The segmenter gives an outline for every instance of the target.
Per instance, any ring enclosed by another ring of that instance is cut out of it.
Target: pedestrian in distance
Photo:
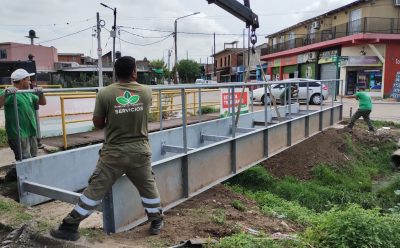
[[[75,207],[63,220],[57,229],[51,230],[50,234],[54,237],[62,239],[76,241],[79,237],[78,227],[81,221],[88,217],[97,207],[101,202],[106,193],[110,191],[114,182],[124,174],[126,175],[138,190],[146,213],[150,222],[150,234],[155,235],[159,234],[164,225],[160,198],[151,166],[151,151],[148,136],[148,118],[152,97],[152,92],[150,88],[136,82],[137,78],[136,63],[134,58],[127,56],[118,59],[115,63],[114,68],[118,81],[102,89],[97,95],[93,117],[94,127],[101,129],[105,128],[105,141],[99,153],[99,157],[96,168],[89,179],[88,187],[84,191]]]
[[[359,88],[356,94],[352,96],[342,96],[345,98],[356,98],[359,102],[359,107],[352,117],[350,122],[347,127],[347,128],[350,132],[354,126],[356,121],[360,118],[363,117],[364,120],[368,126],[370,132],[375,132],[375,130],[370,119],[370,115],[372,110],[372,102],[371,98],[369,94],[365,92],[365,88]]]
[[[37,128],[35,108],[39,105],[46,105],[46,99],[41,88],[34,88],[36,94],[30,93],[24,93],[16,94],[20,90],[29,90],[30,88],[31,81],[30,77],[36,73],[29,73],[23,69],[16,69],[11,75],[13,86],[6,89],[0,93],[0,107],[4,106],[6,132],[8,137],[8,144],[14,153],[16,161],[17,160],[25,159],[37,156],[38,147],[37,142]],[[15,181],[17,178],[15,166],[13,166],[7,173],[5,177],[5,181]],[[16,116],[14,106],[14,94],[16,95],[18,110],[18,117],[20,129],[18,130],[16,124]],[[20,141],[18,141],[18,131],[19,131]],[[21,151],[20,149],[19,142],[21,143]]]

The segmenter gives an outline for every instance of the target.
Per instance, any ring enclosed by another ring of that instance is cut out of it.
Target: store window
[[[7,59],[7,50],[5,49],[0,49],[0,59]]]
[[[366,69],[364,70],[354,71],[350,71],[348,72],[347,81],[347,87],[346,94],[349,95],[355,94],[355,93],[359,88],[363,88],[371,92],[381,92],[382,90],[382,70],[380,69]]]

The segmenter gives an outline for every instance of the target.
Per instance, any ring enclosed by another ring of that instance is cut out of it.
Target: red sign
[[[222,105],[224,109],[229,107],[231,104],[232,99],[230,99],[230,95],[232,94],[226,93],[222,93]],[[235,106],[236,108],[239,104],[240,100],[241,92],[235,92]],[[242,99],[242,105],[247,105],[248,103],[248,93],[246,92],[244,92]]]
[[[397,73],[400,73],[400,44],[392,43],[390,43],[386,45],[385,67],[384,76],[384,95],[389,96],[393,91],[393,87],[396,80],[396,77]]]

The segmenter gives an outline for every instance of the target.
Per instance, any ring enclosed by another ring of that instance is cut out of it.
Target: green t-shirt
[[[354,95],[358,98],[359,102],[359,109],[362,110],[372,110],[372,103],[371,98],[367,93],[363,92],[358,92]]]
[[[106,87],[99,92],[96,98],[94,116],[106,118],[105,137],[103,149],[108,150],[127,150],[139,153],[150,153],[150,147],[148,141],[148,116],[152,98],[152,92],[149,87],[133,82],[128,83],[115,83]]]
[[[37,95],[30,93],[25,93],[23,94],[16,94],[17,98],[18,112],[20,131],[20,138],[26,138],[31,137],[37,135],[36,118],[34,105],[38,104],[39,98]],[[6,96],[4,107],[6,126],[6,130],[9,140],[17,139],[17,135],[16,118],[14,108],[14,99],[13,95]],[[0,93],[0,95],[4,95],[4,91]]]

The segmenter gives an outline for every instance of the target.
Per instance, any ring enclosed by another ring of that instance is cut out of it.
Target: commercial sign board
[[[280,67],[281,65],[281,59],[274,59],[273,67]]]
[[[336,59],[338,55],[338,50],[328,50],[330,51],[326,51],[320,52],[319,57],[318,64],[321,64],[332,63],[336,62]]]
[[[231,115],[231,111],[230,110],[232,107],[232,93],[227,90],[229,89],[221,89],[220,92],[220,116],[223,117],[227,117]],[[248,113],[249,111],[249,90],[250,89],[246,88],[242,97],[241,103],[241,107],[240,112],[243,113]],[[240,101],[240,99],[242,94],[242,90],[238,88],[238,91],[235,91],[234,98],[235,110],[235,114],[238,110],[238,108]]]
[[[310,52],[302,54],[301,54],[297,56],[297,64],[303,64],[309,62],[315,61],[315,60],[317,56],[316,52]]]
[[[281,66],[293,65],[297,64],[297,56],[294,56],[290,57],[286,57],[282,59],[281,60]]]
[[[341,65],[344,66],[382,66],[382,64],[378,57],[376,56],[349,56],[347,62],[342,62]]]

